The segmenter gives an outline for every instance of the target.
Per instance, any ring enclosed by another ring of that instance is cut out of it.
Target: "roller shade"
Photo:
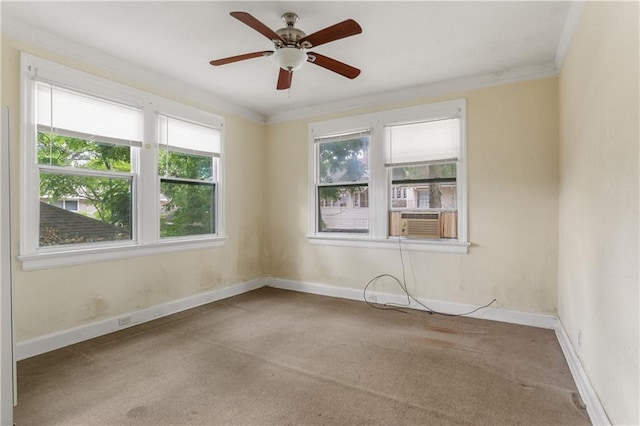
[[[363,137],[370,137],[370,130],[363,130],[361,131],[351,132],[347,133],[331,135],[323,136],[314,138],[314,143],[325,143],[340,142],[357,139]]]
[[[385,166],[394,166],[450,160],[457,160],[459,155],[460,139],[460,118],[441,120],[390,126],[385,127]]]
[[[51,132],[62,135],[101,142],[141,146],[143,138],[143,115],[141,109],[103,99],[78,92],[54,86],[48,83],[36,82],[36,122],[40,132]]]
[[[220,130],[161,115],[159,118],[159,144],[164,145],[167,149],[188,154],[204,155],[218,157],[220,156],[221,144],[221,135]]]

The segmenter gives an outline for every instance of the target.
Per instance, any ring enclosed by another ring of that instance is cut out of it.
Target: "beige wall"
[[[232,284],[266,276],[360,289],[374,276],[383,273],[402,274],[397,250],[346,248],[311,245],[306,237],[308,217],[307,186],[308,122],[461,97],[467,98],[469,238],[473,244],[468,254],[406,253],[408,287],[416,296],[480,305],[496,297],[499,307],[532,312],[558,313],[612,422],[622,424],[639,424],[639,315],[639,208],[638,3],[588,3],[559,78],[522,82],[436,98],[429,98],[267,126],[191,103],[226,117],[226,211],[228,240],[225,247],[23,273],[19,262],[14,259],[15,321],[18,341],[62,330]],[[8,105],[12,112],[12,184],[14,252],[19,252],[19,49],[188,104],[188,100],[9,39],[2,38],[2,106]],[[397,292],[388,282],[375,289]]]
[[[262,187],[265,128],[263,124],[221,113],[205,106],[190,104],[224,116],[226,120],[226,206],[226,227],[229,238],[224,247],[77,266],[26,272],[22,272],[20,261],[14,260],[14,281],[16,340],[20,341],[163,303],[262,276],[263,217],[262,213],[263,197]],[[116,76],[105,75],[103,71],[90,68],[2,37],[2,106],[8,105],[12,112],[12,184],[14,253],[18,253],[19,213],[19,74],[19,49],[124,83],[133,84]],[[154,92],[188,104],[189,101],[137,84],[140,89]]]
[[[406,106],[446,99],[466,98],[468,115],[468,170],[469,238],[473,244],[468,254],[423,253],[411,252],[406,254],[408,287],[416,296],[462,303],[483,304],[497,297],[497,306],[524,311],[555,313],[556,303],[558,221],[558,147],[557,78],[548,78],[473,91],[444,98],[422,100],[383,108]],[[360,289],[373,277],[381,273],[402,274],[398,250],[350,248],[311,245],[306,237],[308,220],[307,182],[308,123],[333,116],[271,125],[267,129],[267,159],[268,205],[266,276]],[[377,290],[398,292],[397,288],[381,283]]]
[[[639,424],[639,272],[639,149],[639,78],[638,3],[605,3],[588,3],[560,75],[560,160],[559,273],[558,310],[559,316],[606,411],[614,424]]]

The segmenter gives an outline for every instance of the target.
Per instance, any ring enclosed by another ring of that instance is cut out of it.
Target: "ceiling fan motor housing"
[[[303,31],[297,28],[294,28],[295,23],[300,19],[295,13],[289,12],[282,15],[282,19],[285,23],[287,27],[276,30],[276,33],[280,36],[282,40],[273,40],[277,47],[282,47],[282,45],[292,47],[301,47],[306,48],[312,46],[300,46],[298,41],[307,35]]]

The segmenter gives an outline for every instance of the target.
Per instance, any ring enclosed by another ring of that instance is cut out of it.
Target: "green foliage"
[[[45,165],[86,168],[96,170],[109,170],[123,172],[129,172],[131,168],[130,153],[130,147],[99,143],[76,138],[39,132],[37,139],[37,156],[38,164]]]
[[[369,174],[368,165],[368,137],[362,137],[343,141],[321,143],[319,149],[319,178],[321,183],[348,182],[354,182],[366,180]],[[322,187],[320,194],[321,199],[338,201],[341,193],[347,191],[352,193],[354,189],[347,187],[348,188],[331,186],[329,187]]]
[[[213,157],[185,154],[160,150],[158,161],[158,174],[167,178],[161,182],[161,195],[166,201],[161,208],[161,237],[204,234],[215,232],[213,219],[215,204],[215,186],[213,182]],[[40,196],[52,201],[77,198],[84,199],[96,209],[95,217],[104,222],[130,230],[132,225],[131,180],[127,177],[99,177],[47,172],[40,173]],[[38,133],[37,142],[37,154],[38,164],[45,165],[123,172],[131,172],[130,147],[94,142],[66,136]],[[41,234],[41,245],[61,244],[54,229],[42,229]],[[185,182],[180,179],[186,179],[203,182]],[[85,241],[76,240],[64,243],[76,243]]]
[[[319,162],[320,183],[347,182],[354,182],[362,180],[368,177],[368,136],[344,141],[320,143]]]
[[[215,206],[215,186],[211,182],[213,174],[213,161],[212,157],[186,154],[171,151],[161,150],[159,155],[158,174],[168,178],[161,181],[161,193],[166,199],[161,208],[161,222],[160,231],[161,237],[179,236],[205,234],[215,232],[213,217]],[[199,180],[203,183],[195,182],[172,181],[171,178]]]
[[[213,233],[213,219],[215,188],[213,184],[189,184],[166,181],[161,181],[161,193],[167,198],[167,202],[162,206],[160,232],[162,237],[194,235]]]
[[[40,173],[40,190],[41,196],[46,196],[52,200],[59,200],[78,197],[93,205],[96,210],[96,218],[110,224],[131,229],[131,185],[129,179],[67,175],[63,174]]]
[[[212,180],[212,166],[213,160],[211,157],[198,155],[180,153],[161,149],[159,153],[158,168],[158,175],[163,176],[190,179],[203,180],[208,181]]]
[[[332,187],[321,187],[319,190],[319,199],[331,200],[338,201],[341,193],[341,192],[346,189],[340,187],[336,187],[330,186]]]
[[[439,177],[448,178],[455,178],[457,174],[456,163],[449,163],[445,164],[442,164],[438,165],[440,168],[439,172]]]
[[[127,178],[113,178],[73,175],[53,173],[40,173],[40,196],[53,201],[71,198],[79,198],[84,199],[96,209],[96,215],[101,221],[126,228],[131,229],[131,181]],[[39,164],[45,165],[125,172],[129,172],[131,168],[129,147],[94,142],[76,138],[39,132],[37,139],[37,156]]]

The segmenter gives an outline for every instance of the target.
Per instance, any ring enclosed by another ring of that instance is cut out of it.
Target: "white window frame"
[[[309,212],[307,237],[312,244],[325,245],[391,249],[397,248],[398,240],[402,241],[404,248],[415,251],[428,251],[458,253],[467,253],[469,245],[467,232],[467,163],[466,140],[466,98],[449,101],[359,115],[319,122],[309,123],[308,144],[309,149],[308,168],[308,200]],[[458,240],[431,240],[388,236],[389,209],[391,197],[391,169],[384,166],[384,151],[385,147],[384,132],[385,126],[415,122],[454,118],[460,118],[460,150],[457,162],[457,176]],[[328,135],[366,131],[370,131],[369,158],[369,234],[332,234],[318,231],[318,207],[316,179],[318,163],[315,139]]]
[[[318,188],[322,187],[331,186],[337,187],[354,185],[359,186],[366,186],[368,189],[370,185],[370,175],[366,180],[362,180],[354,182],[340,182],[328,184],[320,183],[319,178],[319,170],[317,166],[314,166],[314,185],[315,197],[318,197]],[[359,130],[336,133],[329,134],[325,133],[321,136],[326,136],[345,135],[345,140],[349,140],[351,136],[356,136],[361,133],[367,133],[367,137],[369,138],[369,147],[371,143],[371,136],[368,131],[368,129],[359,129]],[[330,236],[359,235],[370,235],[371,229],[371,225],[369,222],[369,228],[366,233],[333,232],[318,232],[318,234]],[[317,159],[319,155],[320,147],[321,142],[317,142],[314,137],[311,149],[314,151],[313,158]],[[328,207],[348,207],[348,201],[346,201],[344,206],[342,204],[342,198],[340,197],[335,201],[338,205],[334,205],[334,200],[331,201],[331,205]],[[316,225],[320,223],[319,217],[316,210],[315,221]],[[371,160],[369,155],[369,168],[371,164]],[[371,174],[370,169],[368,174]],[[317,201],[319,204],[320,200]]]
[[[20,259],[23,270],[32,270],[175,252],[180,251],[222,246],[227,238],[224,225],[224,119],[213,114],[96,76],[23,52],[21,58],[21,145],[20,154],[21,176],[20,207],[21,211],[20,232]],[[36,135],[34,99],[34,84],[35,80],[48,82],[136,107],[143,110],[143,143],[141,148],[133,148],[131,157],[133,181],[133,227],[131,240],[43,247],[39,247],[39,182],[35,141]],[[159,113],[221,130],[221,147],[216,188],[216,234],[160,239],[159,226],[159,182],[157,170],[158,140],[157,135],[158,129],[157,122]]]
[[[161,115],[174,118],[207,127],[212,127],[220,130],[221,138],[220,153],[216,156],[214,181],[215,185],[215,218],[215,236],[224,235],[224,208],[220,208],[224,198],[224,120],[203,111],[175,102],[165,99],[159,99],[154,110],[154,139],[155,145],[154,168],[156,187],[153,193],[157,197],[155,202],[156,210],[153,233],[162,244],[178,243],[182,241],[208,240],[213,238],[209,235],[176,236],[160,238],[160,205],[159,201],[161,176],[157,172],[158,166],[157,162],[159,146],[157,134],[159,116]]]

